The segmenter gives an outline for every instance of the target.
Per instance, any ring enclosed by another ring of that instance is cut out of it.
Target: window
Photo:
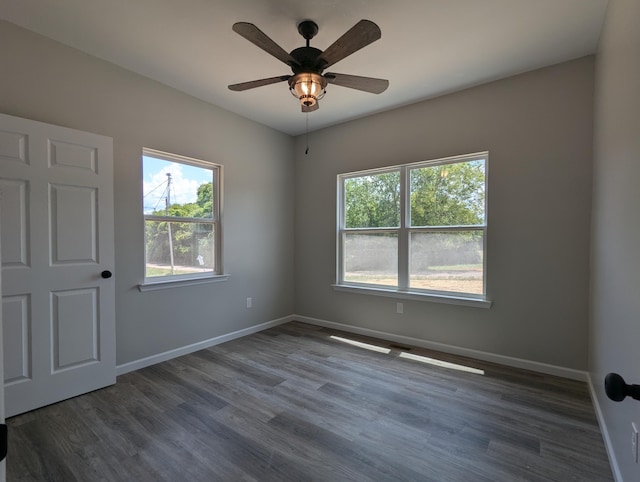
[[[485,300],[486,206],[485,194],[488,152],[464,156],[416,163],[362,172],[338,175],[338,254],[337,287],[368,288],[399,293]]]
[[[186,280],[211,277],[222,274],[221,253],[220,195],[221,173],[222,167],[212,163],[148,149],[143,149],[143,198],[145,229],[145,281]]]

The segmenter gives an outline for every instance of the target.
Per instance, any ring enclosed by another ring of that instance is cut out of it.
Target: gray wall
[[[621,474],[625,481],[640,480],[640,467],[632,462],[630,441],[632,421],[640,427],[640,403],[630,399],[617,403],[608,400],[604,393],[602,381],[607,372],[618,372],[630,383],[640,383],[640,191],[638,184],[640,177],[640,30],[637,23],[640,18],[640,3],[636,0],[610,0],[596,65],[594,156],[594,186],[593,209],[591,323],[590,332],[590,374]]]
[[[289,315],[293,312],[293,190],[293,142],[290,137],[180,93],[172,89],[7,23],[0,21],[0,112],[114,137],[115,203],[117,363],[121,364]],[[224,164],[224,270],[232,276],[228,282],[142,293],[136,290],[144,275],[143,217],[141,198],[141,154],[143,146]],[[253,297],[253,309],[247,310],[245,306],[245,297]]]
[[[587,369],[589,243],[592,167],[593,79],[593,56],[576,60],[311,133],[309,155],[304,155],[305,137],[298,137],[296,147],[296,264],[296,313],[304,316],[579,370]],[[490,310],[418,301],[404,301],[404,314],[396,315],[396,299],[334,291],[331,286],[335,279],[336,174],[346,172],[481,151],[489,150],[487,292],[494,305]]]

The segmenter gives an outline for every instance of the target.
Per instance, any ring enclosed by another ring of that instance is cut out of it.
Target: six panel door
[[[0,197],[1,249],[3,290],[2,294],[5,401],[6,416],[11,416],[115,383],[115,353],[114,278],[102,279],[102,270],[114,270],[113,217],[113,152],[112,138],[0,114]]]

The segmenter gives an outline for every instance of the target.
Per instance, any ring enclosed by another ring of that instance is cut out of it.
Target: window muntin
[[[144,148],[143,155],[143,199],[145,226],[145,279],[187,279],[222,274],[220,236],[220,190],[221,166],[208,162]]]
[[[486,219],[486,168],[488,152],[397,166],[387,169],[366,171],[339,175],[338,271],[337,276],[338,285],[386,288],[407,292],[485,299]]]

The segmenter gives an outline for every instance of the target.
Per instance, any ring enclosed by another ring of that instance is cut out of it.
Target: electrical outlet
[[[636,464],[638,463],[638,430],[636,425],[633,421],[632,424],[632,434],[631,441],[632,455],[633,459]]]
[[[398,314],[403,314],[403,303],[398,302],[396,305],[396,310]]]
[[[252,308],[252,299],[253,298],[249,297],[247,298],[246,299],[246,308],[248,309]]]

